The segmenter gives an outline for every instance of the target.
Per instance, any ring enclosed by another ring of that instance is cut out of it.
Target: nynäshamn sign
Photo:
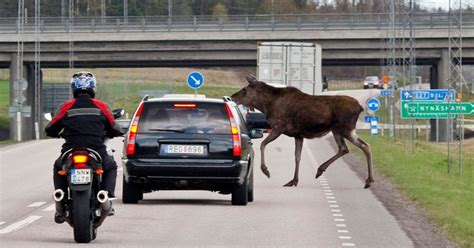
[[[441,119],[452,118],[459,114],[474,114],[474,103],[465,102],[455,103],[443,103],[416,101],[401,101],[401,118],[431,119],[435,119],[437,118]]]

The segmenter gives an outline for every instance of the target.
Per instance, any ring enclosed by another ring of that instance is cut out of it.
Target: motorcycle
[[[88,243],[97,237],[97,230],[112,211],[112,204],[106,191],[99,189],[102,181],[103,167],[103,159],[95,150],[88,148],[72,148],[63,153],[61,157],[63,168],[57,173],[67,177],[68,185],[68,189],[66,193],[61,189],[56,189],[53,195],[56,211],[74,230],[74,240],[78,243]],[[124,114],[124,109],[117,109],[112,111],[115,120]],[[112,150],[107,146],[108,151]]]

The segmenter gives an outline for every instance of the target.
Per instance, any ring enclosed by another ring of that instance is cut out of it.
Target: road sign
[[[372,115],[367,115],[365,117],[364,115],[364,120],[366,123],[370,123],[373,119],[374,120],[378,122],[380,121],[378,116]]]
[[[380,107],[381,103],[380,102],[377,98],[372,98],[368,100],[367,105],[369,110],[373,111],[377,111]]]
[[[387,97],[392,96],[393,91],[389,89],[387,90],[381,90],[380,94],[381,94],[382,97]]]
[[[22,78],[15,80],[13,83],[13,89],[17,91],[22,91],[26,90],[28,86],[28,82],[23,78]]]
[[[24,117],[31,117],[31,106],[10,106],[9,109],[9,117],[11,118],[15,117],[17,112],[20,112],[23,118]]]
[[[190,88],[194,89],[198,89],[202,87],[204,83],[204,76],[199,72],[194,71],[189,74],[187,78],[187,83]]]
[[[455,90],[451,89],[452,90],[444,89],[435,89],[433,90],[401,90],[400,96],[402,101],[414,100],[417,101],[437,101],[435,100],[443,101],[447,101],[450,99],[454,101],[455,99]]]
[[[474,103],[463,102],[459,103],[444,103],[426,102],[422,101],[418,102],[408,101],[401,101],[401,117],[404,118],[427,119],[432,119],[441,118],[439,119],[454,118],[458,114],[474,114]]]

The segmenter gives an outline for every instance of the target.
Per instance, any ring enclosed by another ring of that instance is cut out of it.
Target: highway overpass
[[[387,41],[390,31],[386,16],[381,14],[358,14],[356,15],[298,15],[264,16],[196,17],[154,17],[144,18],[140,17],[93,19],[76,18],[72,20],[57,18],[43,18],[38,34],[34,32],[33,20],[28,21],[23,34],[19,35],[15,19],[0,19],[3,24],[0,28],[0,68],[10,68],[10,75],[12,83],[17,77],[17,44],[19,39],[24,40],[24,78],[33,83],[35,40],[41,41],[41,68],[68,68],[71,56],[75,67],[168,67],[257,66],[257,46],[259,41],[294,41],[315,42],[321,44],[323,51],[323,66],[338,65],[344,66],[367,65],[380,65],[385,63],[384,59],[387,55]],[[449,22],[447,14],[424,14],[415,15],[416,33],[416,64],[431,66],[431,76],[432,88],[447,88]],[[464,22],[463,37],[463,64],[474,64],[474,13],[466,13],[463,17]],[[23,137],[33,138],[32,123],[27,122]],[[34,103],[34,87],[29,87],[26,105]],[[408,38],[408,31],[396,30],[397,38]]]

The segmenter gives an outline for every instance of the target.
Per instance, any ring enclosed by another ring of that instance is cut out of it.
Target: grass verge
[[[9,128],[8,105],[9,107],[9,81],[5,80],[0,80],[0,128]]]
[[[415,150],[407,149],[402,142],[392,142],[380,137],[372,137],[366,132],[360,132],[360,136],[371,144],[372,148],[374,165],[377,171],[386,177],[406,196],[417,204],[426,214],[447,236],[461,247],[474,247],[474,144],[474,140],[466,141],[463,157],[463,171],[461,176],[455,173],[447,174],[446,144],[431,143],[417,140],[415,144]],[[363,154],[352,145],[351,150],[362,158]]]

